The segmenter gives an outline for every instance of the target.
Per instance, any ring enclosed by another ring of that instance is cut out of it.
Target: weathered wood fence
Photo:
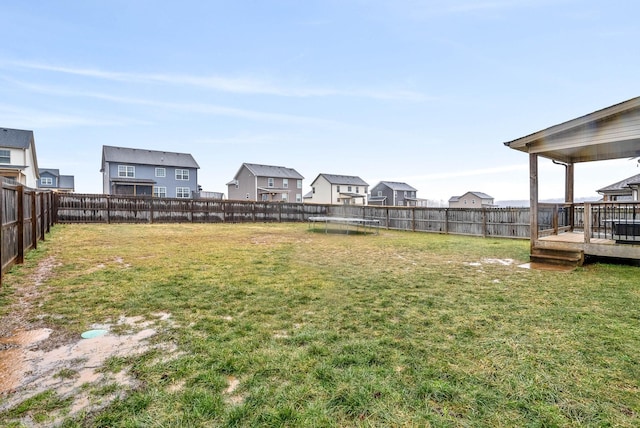
[[[182,222],[207,223],[214,222],[236,223],[249,222],[303,222],[314,216],[340,216],[379,220],[381,227],[391,229],[493,237],[529,238],[529,208],[502,208],[468,209],[410,207],[396,207],[328,205],[197,199],[179,199],[87,194],[56,194],[55,209],[57,216],[55,221],[61,223],[159,223]]]
[[[39,191],[0,180],[0,261],[1,265],[0,272],[0,286],[5,272],[13,265],[23,263],[25,254],[29,249],[36,249],[39,241],[45,239],[45,235],[49,232],[54,220],[54,212],[53,208],[54,200],[53,193],[46,191]]]

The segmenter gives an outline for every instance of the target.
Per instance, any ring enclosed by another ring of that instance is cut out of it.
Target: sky
[[[639,2],[620,0],[269,0],[193,1],[132,0],[20,1],[0,0],[0,127],[33,130],[39,166],[75,176],[76,193],[102,193],[101,156],[103,144],[192,154],[199,165],[198,180],[204,191],[224,192],[243,162],[292,167],[304,176],[304,191],[320,173],[352,175],[363,178],[372,187],[380,181],[404,181],[417,189],[417,197],[443,202],[472,190],[487,193],[497,201],[529,198],[528,155],[505,147],[504,143],[640,95]],[[575,197],[597,198],[596,190],[640,172],[636,158],[575,165]],[[564,197],[563,167],[540,160],[540,200]]]

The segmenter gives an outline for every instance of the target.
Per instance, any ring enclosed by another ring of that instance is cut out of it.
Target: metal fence
[[[28,250],[37,248],[38,242],[45,239],[45,235],[49,232],[54,220],[53,202],[54,203],[53,193],[46,191],[39,191],[25,187],[21,185],[0,180],[0,284],[5,273],[11,266],[23,263],[25,254]]]

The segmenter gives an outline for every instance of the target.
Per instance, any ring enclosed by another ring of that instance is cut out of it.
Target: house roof
[[[60,175],[59,178],[59,185],[58,187],[62,189],[75,189],[75,179],[73,175]]]
[[[571,163],[605,160],[640,156],[640,128],[638,124],[640,120],[640,96],[623,102],[548,128],[520,138],[504,143],[507,147],[532,154],[536,154],[554,160]]]
[[[41,175],[45,174],[49,174],[55,176],[55,177],[59,177],[60,176],[59,169],[43,168],[39,168],[39,171]]]
[[[349,185],[368,186],[368,183],[367,183],[359,177],[355,176],[351,176],[330,174],[321,173],[315,178],[314,183],[318,180],[319,177],[324,177],[330,184],[341,185]]]
[[[304,177],[294,169],[281,166],[263,165],[259,164],[247,163],[243,163],[241,167],[235,177],[237,178],[242,168],[242,167],[246,167],[254,176],[259,177],[287,178],[296,179],[304,179]]]
[[[194,168],[198,169],[199,166],[191,154],[141,149],[110,146],[103,146],[102,162],[103,168],[106,162],[119,162],[131,164],[153,165],[160,166],[164,165],[173,167]]]
[[[449,202],[457,202],[464,196],[468,194],[471,194],[481,199],[493,199],[493,197],[482,192],[474,191],[470,191],[460,196],[452,196],[449,200]]]
[[[27,149],[32,144],[34,140],[34,136],[33,131],[27,130],[23,130],[4,128],[0,128],[0,147],[7,147],[12,148]]]
[[[388,187],[393,190],[400,191],[416,191],[418,190],[414,188],[406,183],[402,182],[384,181],[382,181],[375,186],[376,187],[382,184]]]
[[[607,186],[596,191],[599,193],[609,193],[619,191],[625,191],[629,190],[630,185],[634,185],[640,184],[640,174],[638,174]]]

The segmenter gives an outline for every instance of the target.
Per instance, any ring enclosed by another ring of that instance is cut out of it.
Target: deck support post
[[[538,240],[539,231],[538,233],[538,155],[535,153],[529,153],[529,159],[530,203],[530,243],[531,251],[532,253]]]

